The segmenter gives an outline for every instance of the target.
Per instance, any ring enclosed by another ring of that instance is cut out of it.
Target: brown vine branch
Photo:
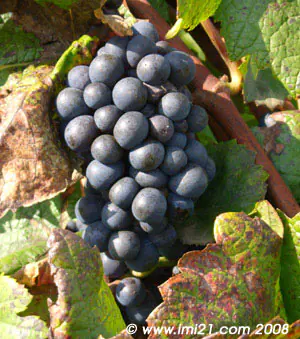
[[[229,88],[232,95],[238,94],[241,90],[242,86],[242,73],[240,72],[238,63],[230,60],[225,44],[218,31],[209,18],[201,23],[201,24],[211,41],[214,46],[222,58],[226,65],[230,73],[231,82],[223,82]]]
[[[207,68],[195,56],[190,55],[194,61],[196,66],[196,75],[193,84],[195,91],[195,102],[204,106],[215,119],[223,128],[226,134],[243,144],[249,149],[256,152],[256,163],[260,165],[269,173],[268,186],[269,193],[275,205],[291,217],[300,211],[300,208],[288,187],[286,185],[274,166],[242,118],[239,112],[231,100],[227,92],[220,90],[217,94],[215,91],[216,87],[221,88],[219,80],[211,74]],[[150,20],[155,26],[160,36],[163,38],[170,28],[166,21],[151,6],[146,0],[127,0],[129,7],[135,16],[141,18]],[[171,46],[190,54],[189,50],[178,37],[169,41]]]

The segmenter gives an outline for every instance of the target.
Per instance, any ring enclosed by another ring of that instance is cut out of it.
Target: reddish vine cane
[[[260,165],[269,173],[268,186],[268,192],[273,203],[290,217],[292,217],[300,211],[300,208],[291,192],[262,148],[240,115],[239,112],[231,100],[229,94],[222,86],[219,80],[211,74],[207,68],[196,57],[191,55],[196,65],[196,76],[193,82],[194,91],[194,102],[204,106],[223,129],[223,136],[228,135],[232,138],[236,139],[238,143],[245,144],[247,148],[256,152],[256,163]],[[162,38],[169,31],[170,27],[167,23],[151,5],[145,0],[126,0],[130,9],[136,17],[150,20],[154,25]],[[169,41],[171,46],[190,54],[190,52],[180,39],[177,37]],[[211,127],[218,138],[222,141],[222,137],[212,124]]]

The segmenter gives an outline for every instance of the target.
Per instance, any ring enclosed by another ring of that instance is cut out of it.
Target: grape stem
[[[231,82],[224,82],[224,85],[230,89],[230,94],[234,95],[238,94],[241,90],[242,86],[242,81],[243,79],[241,71],[239,69],[239,64],[236,62],[230,60],[225,44],[219,32],[214,25],[210,19],[201,22],[201,24],[211,41],[214,46],[222,58],[226,65],[229,71],[231,79]]]

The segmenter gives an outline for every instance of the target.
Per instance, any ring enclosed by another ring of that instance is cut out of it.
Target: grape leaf
[[[170,18],[168,4],[166,0],[149,0],[149,2],[153,8],[155,8],[164,19],[168,22],[170,22]]]
[[[283,178],[285,182],[289,187],[294,195],[297,201],[300,202],[300,116],[299,111],[290,111],[286,112],[276,113],[272,114],[273,119],[277,121],[276,125],[269,128],[265,127],[257,127],[252,130],[257,139],[266,151],[273,162],[276,168]]]
[[[150,315],[147,320],[149,326],[173,326],[177,330],[180,323],[187,327],[202,323],[207,325],[212,324],[214,333],[222,326],[232,326],[234,318],[234,325],[249,326],[254,329],[258,323],[264,323],[278,314],[281,306],[278,302],[278,290],[280,270],[280,254],[282,239],[277,233],[262,220],[256,217],[252,219],[243,212],[236,213],[230,212],[219,215],[216,219],[214,229],[216,244],[209,244],[204,250],[188,252],[178,262],[178,266],[181,273],[171,278],[159,287],[164,301]],[[177,335],[176,338],[190,338],[194,336]],[[159,338],[153,334],[149,338]],[[163,339],[168,336],[158,336]]]
[[[284,225],[285,234],[283,242],[281,260],[281,272],[280,283],[285,307],[289,322],[292,322],[300,318],[300,212],[292,218],[287,217],[282,211],[278,211]]]
[[[300,55],[299,4],[299,0],[293,0],[289,1],[279,0],[274,1],[270,0],[223,0],[218,9],[215,15],[216,19],[222,22],[221,34],[225,37],[227,49],[232,60],[238,60],[247,55],[252,55],[256,62],[259,69],[263,69],[270,64],[275,74],[282,82],[291,95],[295,97],[300,94],[299,79]]]
[[[72,5],[76,4],[79,0],[35,0],[38,4],[42,5],[46,5],[48,3],[52,3],[57,6],[64,9],[68,9],[72,7]]]
[[[244,98],[247,103],[252,102],[256,102],[259,104],[264,101],[273,99],[273,101],[283,100],[288,97],[288,92],[282,84],[278,79],[273,73],[271,68],[267,68],[262,70],[258,70],[256,76],[252,69],[251,60],[248,64],[247,72],[245,76],[244,83]],[[274,107],[270,107],[271,110]]]
[[[238,145],[235,140],[231,141],[207,146],[208,153],[215,160],[217,172],[215,177],[208,187],[206,192],[200,198],[196,204],[194,215],[182,223],[175,225],[180,239],[187,244],[199,244],[204,245],[213,240],[213,224],[217,215],[223,212],[230,211],[237,212],[242,211],[248,213],[252,211],[257,201],[264,199],[266,192],[266,182],[268,175],[261,166],[254,164],[255,156],[254,152],[248,150],[242,145]]]
[[[50,66],[28,67],[22,75],[11,76],[0,92],[1,133],[0,144],[0,150],[3,155],[0,167],[0,216],[4,215],[9,209],[15,210],[21,206],[28,206],[50,198],[63,191],[80,178],[78,161],[68,156],[67,152],[61,147],[57,131],[50,120],[49,113],[53,91],[60,86],[70,68],[78,64],[88,64],[92,59],[92,54],[95,50],[99,39],[84,36],[72,44],[62,56],[54,68]]]
[[[58,229],[54,229],[48,240],[49,253],[48,255],[52,273],[58,289],[58,298],[56,303],[52,303],[49,308],[51,323],[50,327],[53,337],[66,337],[95,338],[101,334],[105,337],[109,337],[115,335],[125,328],[125,324],[111,292],[109,288],[103,280],[103,269],[99,252],[96,247],[91,249],[82,239],[73,233],[66,230]]]
[[[0,258],[0,271],[10,275],[28,263],[34,261],[47,252],[46,242],[52,228],[58,227],[62,203],[61,196],[58,196],[53,199],[45,201],[27,208],[20,207],[16,213],[8,212],[4,217],[0,219],[0,241],[1,245]]]
[[[31,33],[27,33],[19,26],[15,25],[12,19],[12,13],[7,13],[5,14],[0,14],[0,39],[2,46],[0,50],[0,86],[4,84],[9,74],[9,71],[18,66],[27,65],[31,62],[39,58],[41,54],[42,48],[39,41],[35,35]]]
[[[193,30],[197,26],[198,26],[200,22],[207,19],[215,13],[221,2],[221,0],[204,0],[200,1],[196,0],[177,0],[177,18],[183,19],[183,28],[190,30]]]
[[[26,338],[30,339],[45,338],[47,337],[47,328],[44,322],[35,316],[19,317],[17,313],[24,311],[32,299],[32,297],[25,288],[10,277],[1,275],[0,278],[0,330],[2,338]]]

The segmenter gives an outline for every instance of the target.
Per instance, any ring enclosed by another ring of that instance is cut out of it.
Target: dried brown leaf
[[[0,92],[0,152],[2,156],[0,164],[0,218],[10,209],[15,210],[21,206],[29,206],[35,203],[51,198],[79,179],[81,175],[74,169],[65,151],[59,146],[56,132],[51,123],[49,112],[49,105],[52,93],[53,83],[49,75],[53,68],[49,66],[41,66],[36,68],[32,67],[27,68],[17,82],[14,77],[11,83],[10,78]]]

